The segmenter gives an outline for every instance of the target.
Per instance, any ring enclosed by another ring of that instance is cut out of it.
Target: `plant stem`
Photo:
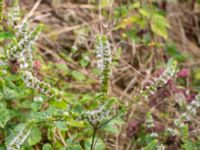
[[[94,146],[95,143],[94,143],[97,130],[98,129],[94,127],[93,130],[92,142],[90,148],[90,150],[93,150]]]

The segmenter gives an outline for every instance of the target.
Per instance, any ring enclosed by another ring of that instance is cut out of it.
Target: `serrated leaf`
[[[73,145],[68,147],[64,150],[83,150],[81,146],[79,145]]]
[[[10,39],[14,38],[14,35],[12,33],[8,32],[0,32],[0,40]]]
[[[41,102],[33,102],[31,105],[31,107],[33,111],[37,111],[41,108],[42,104]]]
[[[101,0],[100,2],[102,3],[100,4],[102,8],[103,7],[107,7],[113,2],[110,0]]]
[[[125,28],[129,25],[133,23],[138,22],[140,18],[137,16],[132,16],[127,18],[126,18],[122,20],[122,22],[115,28]]]
[[[6,124],[10,119],[10,113],[8,109],[4,107],[0,107],[0,128],[4,128]]]
[[[149,12],[145,9],[139,9],[140,14],[145,17],[148,17],[149,16]]]
[[[53,150],[52,146],[50,145],[52,144],[47,143],[43,145],[42,150]]]
[[[39,128],[35,127],[34,127],[31,131],[30,135],[28,139],[28,142],[30,145],[34,145],[38,143],[38,141],[39,143],[42,137],[41,136],[41,132]]]
[[[106,147],[102,139],[96,137],[95,139],[95,143],[94,148],[93,150],[105,150],[105,146]],[[85,150],[90,150],[90,149],[92,142],[92,138],[90,138],[86,140],[85,145]]]
[[[145,150],[157,150],[157,148],[156,148],[158,144],[158,141],[157,140],[153,140],[152,142],[147,145],[147,146],[142,149]]]
[[[170,43],[172,42],[166,44],[166,52],[172,57],[176,60],[180,62],[182,62],[186,61],[186,60],[188,56],[187,56],[179,51],[175,44],[176,43]]]
[[[191,140],[190,142],[189,140],[185,142],[183,146],[183,150],[197,150],[197,146],[196,148],[195,145]]]
[[[118,134],[120,131],[120,127],[118,127],[124,124],[124,121],[119,117],[116,118],[112,120],[106,125],[104,126],[103,130],[107,131],[108,132],[115,133],[113,134]]]
[[[164,37],[162,38],[167,39],[168,35],[168,31],[167,30],[170,26],[167,21],[164,17],[164,16],[161,15],[156,13],[156,14],[153,15],[151,22],[151,28],[153,32],[159,36]]]
[[[80,121],[69,120],[68,122],[68,126],[69,125],[73,127],[85,127],[85,126],[84,122]]]
[[[85,75],[84,75],[80,72],[76,71],[72,71],[71,76],[72,74],[72,77],[79,81],[82,81],[86,79]]]
[[[10,100],[19,99],[20,98],[20,94],[16,91],[12,89],[5,87],[3,89],[3,95],[6,100]]]

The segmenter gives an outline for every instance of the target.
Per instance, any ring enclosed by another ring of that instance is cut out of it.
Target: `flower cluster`
[[[173,121],[173,122],[175,126],[176,127],[180,129],[186,127],[187,125],[187,123],[185,122],[191,121],[193,115],[194,117],[196,114],[197,109],[200,107],[200,94],[199,94],[197,95],[196,96],[194,100],[193,98],[193,100],[190,104],[186,106],[186,112],[184,112],[177,118]],[[168,135],[175,136],[179,134],[179,131],[177,129],[173,128],[167,128],[167,132],[170,134]]]
[[[38,25],[33,31],[29,33],[28,25],[26,22],[21,25],[20,25],[16,34],[17,38],[17,41],[14,42],[6,48],[6,52],[7,60],[17,60],[17,61],[19,64],[19,71],[21,75],[23,80],[25,83],[27,87],[35,89],[44,94],[45,94],[51,98],[54,97],[58,100],[61,98],[62,98],[63,93],[52,87],[51,86],[51,85],[43,81],[41,81],[36,77],[35,77],[31,71],[32,71],[33,67],[33,60],[32,51],[31,47],[37,38],[43,27],[42,25]]]
[[[151,113],[147,113],[146,117],[146,121],[145,121],[147,128],[153,128],[154,126],[154,122],[153,117]]]
[[[176,132],[178,131],[172,128],[167,128],[166,131],[168,134],[174,137],[176,135],[177,135],[178,132]]]
[[[3,19],[5,17],[3,16],[4,4],[4,0],[0,0],[0,23]]]
[[[109,116],[111,111],[109,110],[105,110],[106,108],[106,104],[104,105],[99,107],[98,109],[90,111],[86,111],[84,114],[84,117],[88,119],[89,122],[93,125],[97,125],[104,119]]]
[[[145,122],[147,128],[150,129],[154,128],[155,124],[154,126],[154,121],[153,117],[151,113],[147,113],[147,114]],[[149,135],[152,137],[158,137],[158,133],[154,132],[153,132]]]
[[[200,94],[199,94],[197,95],[196,95],[195,99],[188,105],[186,107],[186,112],[184,112],[176,119],[174,121],[175,126],[181,128],[185,126],[186,125],[185,122],[191,121],[193,115],[194,117],[196,114],[197,109],[200,107]]]
[[[103,37],[98,37],[96,47],[96,56],[98,60],[97,63],[97,65],[100,71],[100,79],[102,87],[102,91],[103,93],[107,93],[108,89],[109,81],[109,79],[111,75],[111,61],[112,63],[111,49],[110,44],[106,37],[102,36]]]
[[[102,99],[106,97],[99,97],[96,99],[100,100],[101,103],[98,104],[98,107],[95,108],[91,110],[92,109],[84,111],[78,116],[76,118],[77,121],[87,121],[91,124],[90,125],[98,127],[99,125],[100,127],[102,122],[110,119],[112,110],[107,108],[109,108],[110,105],[111,107],[112,99],[110,102],[110,100],[106,98],[106,101],[101,101],[105,99]]]
[[[157,148],[156,146],[157,150],[165,150],[165,146],[162,144],[158,145]]]
[[[176,66],[177,62],[176,61],[172,61],[167,67],[166,69],[156,81],[151,83],[148,87],[147,85],[146,88],[147,89],[140,91],[140,95],[133,98],[135,98],[138,102],[140,99],[140,98],[144,98],[147,102],[148,98],[148,96],[151,95],[155,94],[158,88],[161,87],[162,87],[175,75],[176,71]]]
[[[31,131],[34,125],[46,122],[55,122],[63,120],[66,120],[66,118],[70,118],[69,110],[56,110],[55,109],[54,114],[46,112],[39,112],[37,113],[37,117],[33,119],[31,119],[25,123],[18,133],[7,146],[7,150],[19,150],[21,146],[26,140],[30,134]],[[37,100],[42,100],[41,97],[38,97]]]
[[[196,115],[196,111],[200,106],[200,94],[199,94],[197,95],[196,95],[195,99],[193,99],[191,103],[189,105],[188,104],[186,108],[188,112],[188,113],[195,116]]]
[[[154,132],[153,131],[150,135],[150,136],[155,138],[158,137],[158,133]]]
[[[189,76],[189,70],[185,68],[184,68],[178,72],[177,73],[177,77],[185,78]]]
[[[13,139],[8,145],[7,148],[7,150],[19,150],[21,145],[23,144],[29,135],[32,127],[33,126],[29,123],[28,123],[24,125],[20,131]]]
[[[8,16],[8,20],[10,25],[13,26],[14,26],[14,22],[15,22],[20,20],[20,13],[19,0],[13,0],[13,2],[12,0],[13,4],[11,8],[9,9]]]
[[[51,86],[51,85],[43,81],[41,81],[37,78],[34,76],[33,75],[30,71],[22,71],[22,78],[24,81],[27,87],[35,89],[44,94],[50,97],[50,98],[54,97],[58,100],[60,100],[61,97],[62,99],[63,94],[62,92],[52,87]]]
[[[24,64],[28,62],[26,60],[28,59],[32,59],[32,57],[30,58],[31,48],[32,44],[34,43],[37,38],[37,37],[41,31],[43,27],[42,25],[38,25],[33,31],[29,33],[27,32],[28,28],[26,23],[24,23],[19,29],[18,33],[17,34],[18,41],[15,42],[10,45],[9,46],[6,51],[7,57],[9,59],[14,60],[19,59],[20,62],[21,60],[22,69],[25,65],[25,69],[26,68],[30,66]]]

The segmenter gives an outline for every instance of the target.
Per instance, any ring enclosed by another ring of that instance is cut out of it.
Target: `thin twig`
[[[37,9],[40,4],[42,0],[38,0],[35,4],[31,10],[28,14],[28,15],[25,16],[22,22],[26,22],[34,13],[36,9]]]

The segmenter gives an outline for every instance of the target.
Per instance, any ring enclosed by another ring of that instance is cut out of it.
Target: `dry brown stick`
[[[31,10],[28,14],[28,15],[25,16],[22,22],[26,22],[34,13],[36,9],[37,9],[40,4],[42,0],[38,0],[35,4]]]
[[[64,27],[60,29],[58,29],[47,34],[47,37],[51,36],[55,36],[60,34],[72,31],[80,28],[86,25],[86,23],[83,23],[83,24],[72,26],[71,27],[67,26]]]
[[[94,5],[90,5],[90,4],[70,4],[70,3],[68,3],[64,5],[61,5],[60,7],[66,8],[66,9],[76,9],[76,8],[81,8],[81,9],[96,9],[96,7]],[[59,6],[58,7],[59,7]],[[56,7],[57,8],[57,7]]]
[[[58,138],[64,146],[65,147],[67,147],[67,142],[66,144],[65,140],[62,135],[61,131],[58,129],[57,130]]]
[[[140,73],[142,72],[140,72],[132,66],[125,61],[126,60],[121,59],[120,61],[129,66],[131,70],[132,70],[142,77],[144,78],[146,77],[142,74]]]
[[[95,20],[91,22],[87,23],[88,22],[85,22],[81,24],[69,27],[70,26],[66,26],[60,29],[58,29],[47,34],[47,37],[51,36],[55,36],[60,34],[72,31],[80,28],[86,26],[90,24],[94,24],[93,23],[101,21],[102,20],[98,19],[96,20]]]

